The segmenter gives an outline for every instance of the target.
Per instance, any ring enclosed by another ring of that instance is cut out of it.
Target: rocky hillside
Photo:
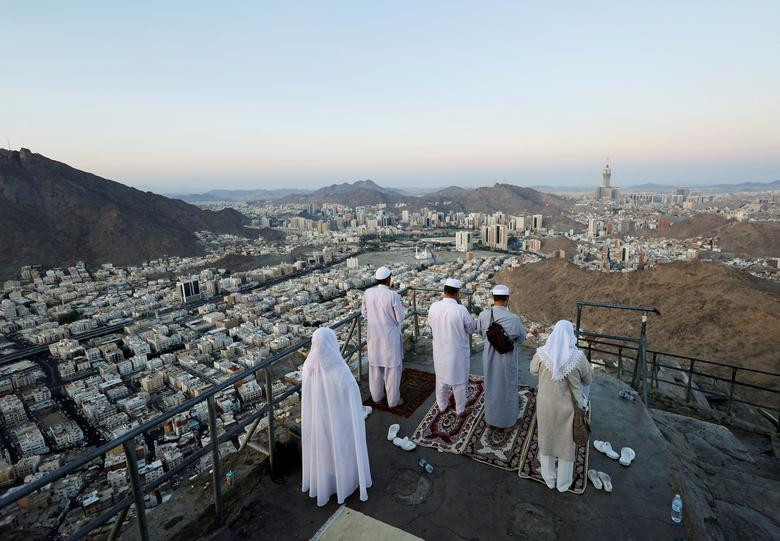
[[[203,210],[182,201],[135,189],[76,169],[23,148],[19,151],[0,150],[0,245],[3,250],[0,259],[0,276],[14,276],[22,265],[36,264],[47,266],[67,265],[81,259],[91,265],[110,261],[116,264],[136,264],[161,255],[193,255],[203,252],[193,232],[201,230],[242,235],[250,232],[242,226],[250,220],[232,208],[216,212]]]
[[[682,240],[698,238],[713,239],[724,253],[754,257],[780,257],[780,222],[741,222],[727,219],[717,214],[703,213],[675,223],[667,230],[644,230],[640,233],[644,236],[673,238]]]
[[[508,284],[512,292],[511,306],[514,310],[533,321],[551,324],[560,319],[574,319],[576,300],[591,300],[656,307],[662,316],[651,316],[648,326],[649,345],[652,349],[780,372],[780,359],[777,353],[777,345],[780,341],[780,284],[758,278],[723,264],[699,262],[691,263],[682,262],[663,265],[632,273],[602,273],[583,270],[560,259],[549,259],[541,262],[501,272],[494,281]],[[640,320],[639,315],[613,310],[584,309],[583,325],[586,329],[617,334],[638,335]]]

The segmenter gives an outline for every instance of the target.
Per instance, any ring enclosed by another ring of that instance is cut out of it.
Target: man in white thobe
[[[390,408],[403,404],[400,394],[403,352],[401,332],[401,324],[404,318],[404,311],[399,294],[390,289],[391,279],[391,271],[385,266],[378,268],[375,274],[377,285],[365,291],[361,311],[367,323],[369,372],[369,386],[372,399],[376,404],[386,396]]]
[[[428,322],[432,330],[434,367],[436,376],[436,397],[438,409],[443,413],[448,405],[449,389],[453,391],[456,407],[456,413],[461,416],[465,415],[466,395],[470,364],[470,349],[469,338],[475,329],[475,321],[466,308],[457,301],[462,284],[458,279],[447,278],[444,288],[443,299],[432,304],[428,313]]]

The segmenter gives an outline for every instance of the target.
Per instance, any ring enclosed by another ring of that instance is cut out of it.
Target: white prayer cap
[[[445,282],[445,286],[451,287],[457,289],[461,289],[462,285],[462,284],[459,280],[452,278],[447,278]]]
[[[377,269],[375,273],[375,279],[378,280],[384,280],[391,276],[391,272],[389,268],[382,266]]]
[[[505,285],[497,285],[492,289],[491,293],[494,295],[504,296],[508,296],[509,294],[509,288]]]

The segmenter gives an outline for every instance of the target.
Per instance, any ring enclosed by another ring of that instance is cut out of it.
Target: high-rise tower
[[[616,201],[620,198],[620,193],[619,188],[611,186],[610,182],[611,180],[611,166],[608,159],[602,172],[602,186],[597,187],[595,191],[595,198],[599,200]]]

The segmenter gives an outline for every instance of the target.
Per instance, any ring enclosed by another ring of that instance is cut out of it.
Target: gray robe
[[[504,354],[498,353],[488,341],[485,334],[491,323],[491,309],[484,310],[479,316],[477,322],[477,332],[486,338],[483,352],[483,361],[485,381],[485,421],[492,426],[502,428],[510,427],[515,424],[518,414],[518,398],[517,353],[518,345],[526,339],[526,331],[520,318],[504,307],[497,306],[492,308],[494,321],[502,325],[507,334],[515,344],[515,349],[511,352]]]

